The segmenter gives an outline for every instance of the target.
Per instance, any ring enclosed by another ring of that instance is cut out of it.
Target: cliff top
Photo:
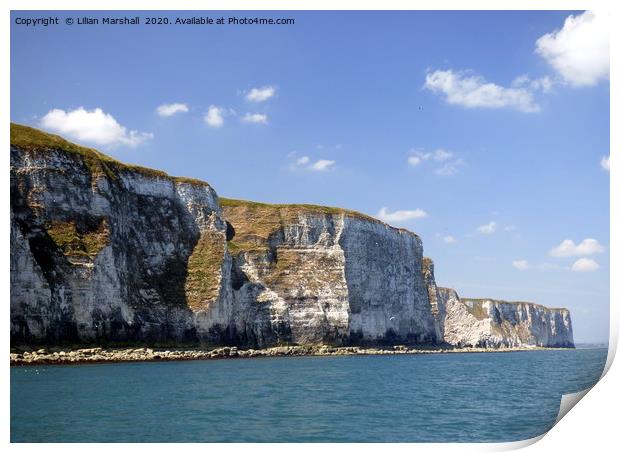
[[[234,240],[228,242],[230,253],[249,252],[257,252],[262,253],[269,249],[269,238],[286,225],[295,222],[300,211],[317,214],[343,214],[346,210],[335,208],[312,205],[276,204],[269,204],[235,199],[219,198],[225,219],[234,225],[235,233]],[[360,213],[354,213],[360,217],[375,220]]]
[[[81,158],[93,175],[105,175],[113,179],[117,179],[119,171],[129,171],[152,177],[166,178],[176,182],[183,182],[209,186],[206,182],[192,178],[180,177],[173,177],[162,171],[136,165],[125,164],[95,149],[79,145],[66,140],[58,135],[47,133],[35,128],[14,123],[10,123],[10,145],[31,153],[41,153],[51,150],[60,151]]]
[[[544,305],[532,302],[526,301],[507,301],[498,299],[486,298],[461,298],[460,300],[463,302],[470,302],[476,305],[481,304],[487,301],[497,303],[514,305],[523,304],[540,307],[547,310],[560,310],[558,311],[564,310],[568,311],[568,309],[563,307],[548,307]]]
[[[416,234],[405,229],[395,228],[373,217],[356,211],[340,208],[307,204],[272,204],[225,198],[218,198],[223,210],[224,216],[235,228],[234,240],[229,242],[229,248],[230,252],[247,251],[266,251],[270,237],[287,224],[296,224],[299,213],[321,215],[342,215],[383,225],[388,228],[414,235],[419,238]]]
[[[273,211],[277,210],[281,212],[291,210],[297,212],[304,212],[314,214],[341,214],[379,223],[384,223],[373,217],[356,211],[343,208],[325,206],[308,204],[273,204],[244,200],[223,198],[219,198],[222,208],[244,208],[252,210],[269,210]]]

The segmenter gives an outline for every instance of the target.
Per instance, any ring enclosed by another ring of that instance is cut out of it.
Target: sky
[[[609,43],[607,18],[584,11],[488,12],[169,12],[152,14],[124,12],[52,12],[59,25],[24,25],[24,19],[46,18],[50,13],[13,11],[11,17],[11,120],[56,133],[125,161],[208,181],[222,197],[278,203],[310,203],[348,208],[376,216],[389,223],[418,233],[423,238],[425,255],[434,259],[438,285],[455,288],[462,297],[486,297],[507,300],[523,300],[570,309],[576,342],[607,342],[609,326]],[[176,18],[233,16],[295,18],[291,25],[145,25],[145,16]],[[77,25],[78,17],[133,16],[142,15],[142,25]]]

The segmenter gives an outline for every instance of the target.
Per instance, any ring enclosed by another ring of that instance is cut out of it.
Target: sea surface
[[[601,375],[607,355],[607,348],[551,351],[374,356],[294,357],[60,366],[11,367],[11,442],[492,442],[521,440],[542,434],[552,426],[557,415],[562,394],[580,391],[593,386]]]

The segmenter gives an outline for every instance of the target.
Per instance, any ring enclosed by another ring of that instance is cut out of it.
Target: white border
[[[616,1],[586,0],[470,0],[466,2],[457,0],[384,0],[380,1],[362,0],[351,2],[339,0],[268,0],[262,1],[206,0],[149,1],[127,0],[92,0],[88,2],[73,0],[4,0],[1,7],[2,17],[0,24],[0,74],[4,104],[0,111],[0,132],[2,143],[8,144],[10,115],[10,67],[9,63],[10,10],[358,10],[525,10],[582,10],[589,9],[608,10],[614,19],[618,20]],[[610,350],[605,369],[606,376],[579,403],[579,409],[571,411],[547,435],[524,441],[500,444],[393,444],[378,446],[371,444],[355,444],[355,450],[371,451],[377,448],[388,448],[393,451],[410,451],[412,447],[419,451],[500,451],[524,447],[533,444],[529,451],[569,451],[576,450],[610,451],[616,444],[618,389],[620,378],[618,367],[610,368],[617,349],[618,331],[618,280],[611,277],[610,334]],[[351,447],[345,444],[225,444],[187,444],[181,448],[199,451],[209,448],[224,448],[232,450],[288,451],[292,448],[300,451],[333,450]],[[613,164],[611,171],[610,276],[620,276],[620,267],[618,261],[618,233],[620,229],[620,179]],[[618,58],[614,58],[618,47],[618,32],[612,28],[611,111],[611,124],[618,124]],[[4,442],[9,443],[10,433],[9,373],[7,369],[3,375],[2,396],[4,407],[0,421]],[[81,444],[47,444],[43,447],[35,444],[11,444],[10,448],[16,451],[44,448],[51,451],[81,450],[86,447]],[[1,190],[2,209],[5,214],[9,212],[8,152],[5,147],[3,179]],[[1,226],[3,269],[9,270],[9,223],[6,217]],[[2,312],[3,326],[9,326],[9,273],[5,272],[2,284],[5,304]],[[104,444],[90,444],[85,448],[102,452],[112,447]],[[618,133],[611,127],[611,149],[616,150],[618,143]],[[7,327],[0,350],[9,351],[9,331]],[[134,448],[132,444],[120,444],[113,447],[124,451]],[[169,448],[164,444],[156,444],[148,448],[160,451]],[[620,158],[619,153],[610,150],[612,163]]]

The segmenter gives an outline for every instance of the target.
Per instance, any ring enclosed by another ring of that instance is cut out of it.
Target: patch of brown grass
[[[108,244],[109,236],[108,224],[106,219],[102,219],[96,230],[92,231],[79,231],[75,221],[61,221],[55,220],[50,222],[47,227],[47,233],[54,242],[62,251],[65,256],[74,257],[94,257]]]
[[[224,233],[219,233],[206,231],[202,233],[193,250],[188,260],[187,275],[185,286],[187,301],[189,308],[194,311],[205,310],[216,300],[219,294],[221,279],[221,269],[224,257],[225,247],[226,242]]]

